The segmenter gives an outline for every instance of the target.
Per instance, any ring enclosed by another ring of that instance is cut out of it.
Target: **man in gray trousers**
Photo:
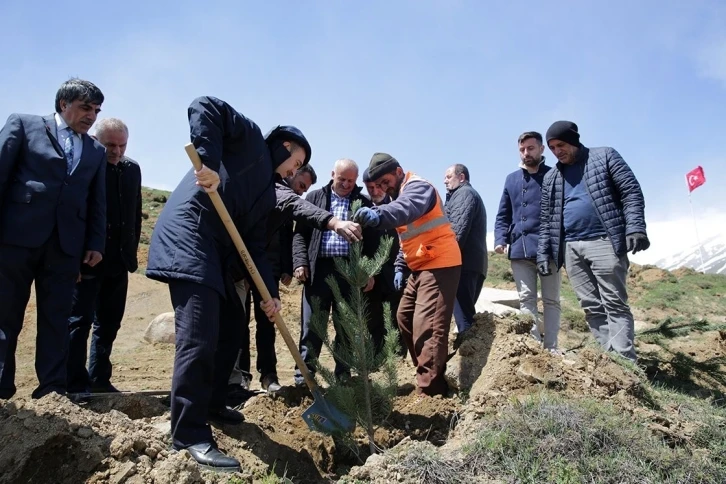
[[[559,354],[558,339],[561,312],[560,301],[560,272],[556,271],[548,276],[539,275],[543,307],[543,318],[539,316],[537,307],[538,291],[538,272],[536,260],[540,226],[540,212],[541,190],[544,177],[552,168],[545,163],[543,139],[540,133],[529,130],[518,137],[518,145],[521,162],[518,169],[507,176],[495,222],[495,252],[499,254],[507,253],[520,300],[520,310],[533,318],[533,324],[530,332],[533,338],[542,343],[545,349],[555,354]]]
[[[634,320],[627,301],[626,279],[629,266],[627,252],[636,253],[649,247],[644,214],[644,199],[639,183],[630,168],[616,150],[610,147],[588,148],[580,144],[577,124],[569,121],[557,121],[551,125],[546,134],[547,145],[559,161],[545,176],[542,187],[540,233],[537,255],[538,271],[543,275],[551,275],[550,259],[554,260],[556,271],[564,264],[591,331],[596,339],[606,351],[613,351],[630,360],[637,361],[634,343]]]

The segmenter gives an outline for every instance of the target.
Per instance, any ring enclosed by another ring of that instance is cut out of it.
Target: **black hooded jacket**
[[[191,140],[205,165],[219,174],[221,181],[218,190],[260,274],[273,297],[279,297],[278,288],[265,252],[268,214],[275,206],[275,193],[276,169],[263,135],[256,124],[219,99],[207,96],[195,99],[188,108]],[[172,280],[184,280],[206,285],[225,297],[225,287],[229,288],[228,260],[236,256],[236,250],[207,193],[197,185],[191,164],[190,169],[172,193],[155,226],[150,244],[147,277],[165,282]],[[179,150],[181,162],[189,164],[189,160]]]

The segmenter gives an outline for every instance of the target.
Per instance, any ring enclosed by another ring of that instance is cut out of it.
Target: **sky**
[[[654,244],[641,260],[646,262],[696,242],[695,226],[701,236],[726,233],[726,209],[721,204],[726,166],[726,4],[723,0],[555,1],[482,2],[478,1],[255,1],[154,1],[96,2],[59,17],[57,1],[0,2],[0,41],[5,46],[0,67],[0,124],[13,112],[50,114],[58,86],[71,76],[92,80],[106,96],[100,117],[117,117],[128,123],[130,134],[127,155],[139,162],[145,186],[172,190],[190,166],[182,147],[190,141],[186,107],[199,95],[219,96],[259,125],[263,133],[280,123],[299,126],[312,144],[312,163],[319,176],[318,187],[327,182],[335,159],[352,157],[363,169],[378,150],[395,156],[404,168],[429,179],[444,195],[443,174],[449,165],[463,162],[470,170],[472,183],[484,200],[491,232],[505,176],[518,168],[517,136],[533,129],[544,134],[551,123],[561,119],[577,122],[585,146],[612,146],[624,157],[640,181],[646,200],[646,217]],[[708,180],[689,197],[684,175],[700,164]],[[555,157],[546,149],[549,164]]]

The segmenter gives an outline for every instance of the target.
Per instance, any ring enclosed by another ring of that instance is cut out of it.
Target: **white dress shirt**
[[[57,127],[56,137],[61,146],[64,147],[66,140],[70,135],[71,131],[64,119],[57,113],[55,113],[55,119]],[[73,159],[71,173],[72,175],[79,163],[82,155],[83,143],[83,138],[77,133],[73,133],[74,138],[73,139],[74,144],[73,153]]]

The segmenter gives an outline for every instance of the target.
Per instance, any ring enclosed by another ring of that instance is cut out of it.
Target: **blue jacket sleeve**
[[[373,209],[379,214],[380,222],[376,228],[380,230],[385,230],[403,226],[411,223],[430,211],[437,202],[437,196],[435,188],[429,183],[424,181],[412,181],[406,187],[405,193],[401,192],[398,198],[390,203],[373,207]]]
[[[399,250],[396,257],[394,264],[395,272],[401,272],[404,274],[404,278],[409,272],[410,274],[410,269],[406,263],[402,246],[399,246]]]
[[[500,201],[495,223],[495,246],[503,246],[510,243],[509,231],[512,221],[512,204],[507,187],[508,178],[507,178]]]
[[[190,128],[190,137],[205,166],[215,171],[219,171],[221,163],[223,142],[225,138],[238,138],[243,136],[255,126],[251,121],[236,111],[227,103],[217,98],[209,96],[204,96],[193,100],[188,109],[188,116]]]
[[[640,185],[631,169],[615,149],[609,148],[606,155],[607,163],[611,178],[622,204],[623,214],[625,221],[625,234],[628,235],[635,233],[646,233],[646,225],[644,212],[645,208],[644,197]]]
[[[8,119],[5,125],[0,132],[0,207],[4,198],[6,189],[15,168],[20,151],[25,139],[25,134],[21,118],[16,114],[11,114]]]

